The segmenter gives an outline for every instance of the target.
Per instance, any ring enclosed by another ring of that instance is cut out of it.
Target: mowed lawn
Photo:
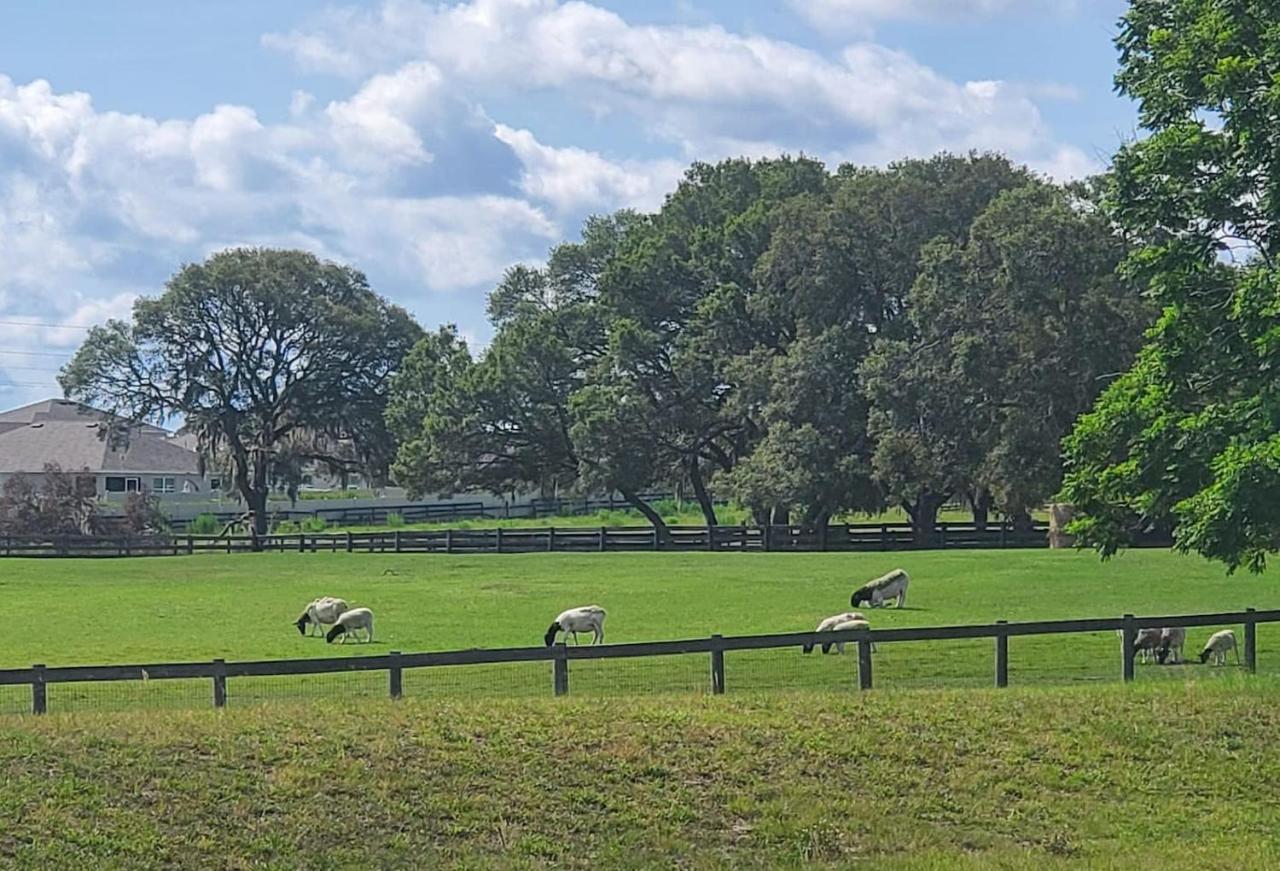
[[[1204,685],[886,692],[828,697],[818,709],[810,697],[779,695],[582,700],[554,699],[458,703],[416,700],[271,706],[239,711],[155,712],[1,719],[0,864],[19,867],[326,868],[810,868],[1266,868],[1280,851],[1280,687],[1261,678]]]
[[[608,610],[607,642],[812,630],[821,617],[848,609],[851,589],[864,580],[900,565],[913,575],[907,608],[870,611],[872,627],[944,625],[1059,618],[1192,613],[1280,607],[1280,593],[1266,576],[1228,575],[1211,563],[1162,551],[1131,551],[1106,564],[1083,552],[1018,550],[864,554],[583,554],[475,555],[262,554],[111,560],[0,561],[0,592],[15,620],[0,636],[0,667],[269,659],[540,645],[548,624],[563,608],[596,602]],[[881,644],[875,658],[875,686],[890,688],[985,686],[993,683],[993,640],[975,639],[945,642]],[[1015,686],[1114,682],[1121,671],[1116,634],[1101,633],[1010,640],[1010,680]],[[728,693],[857,689],[856,656],[805,656],[793,649],[730,652],[725,656]],[[572,663],[569,693],[587,696],[704,693],[709,689],[709,659],[693,655]],[[444,698],[543,696],[553,691],[549,662],[406,670],[405,696]],[[48,689],[52,711],[210,705],[208,680],[54,685]],[[385,671],[293,677],[231,679],[227,693],[232,707],[283,699],[388,695]],[[336,595],[375,611],[376,643],[338,645],[299,635],[293,623],[307,601],[318,595]],[[1196,665],[1139,668],[1139,680],[1214,681],[1239,672]],[[1280,627],[1259,630],[1260,672],[1280,677]],[[0,686],[0,714],[31,709],[30,689]],[[1194,654],[1213,629],[1191,629],[1187,653]]]

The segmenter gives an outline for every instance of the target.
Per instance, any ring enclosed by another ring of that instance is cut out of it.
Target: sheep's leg
[[[1238,646],[1233,645],[1232,649],[1234,653],[1237,665],[1239,666],[1240,662]]]

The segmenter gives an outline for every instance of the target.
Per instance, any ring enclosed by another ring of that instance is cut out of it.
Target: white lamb
[[[1239,655],[1233,630],[1222,630],[1211,636],[1206,643],[1200,654],[1200,660],[1202,664],[1208,661],[1212,665],[1226,665],[1226,654],[1228,650],[1234,651],[1237,664],[1239,664]]]
[[[1186,629],[1182,627],[1167,627],[1162,629],[1160,643],[1157,653],[1158,662],[1163,665],[1167,660],[1176,664],[1184,661],[1184,647],[1186,636]]]
[[[320,634],[324,634],[324,627],[334,625],[341,614],[348,610],[348,605],[343,599],[331,597],[320,597],[308,604],[302,615],[295,624],[301,634],[305,635],[310,634],[308,625],[316,627]]]
[[[604,622],[607,615],[605,609],[592,605],[570,609],[559,614],[547,631],[544,638],[546,646],[550,647],[554,645],[557,633],[564,632],[566,636],[572,634],[577,645],[579,632],[593,632],[593,645],[604,641]]]
[[[364,641],[373,642],[373,614],[370,609],[362,607],[348,610],[341,614],[333,627],[326,636],[326,642],[331,643],[341,635],[342,643],[346,642],[348,635],[359,639],[356,633],[360,630],[364,630],[366,635]]]
[[[1163,630],[1159,628],[1144,628],[1138,629],[1133,646],[1138,662],[1146,662],[1155,661],[1157,651],[1160,646]]]
[[[831,616],[826,618],[820,622],[814,632],[819,633],[832,631],[833,627],[840,623],[852,620],[865,620],[865,616],[861,612],[851,611]],[[803,652],[807,654],[812,652],[817,641],[812,639],[802,647]],[[828,651],[824,646],[824,653]]]
[[[907,572],[901,569],[896,569],[863,585],[852,594],[850,602],[852,607],[856,608],[864,603],[868,603],[873,608],[882,607],[888,600],[896,598],[898,608],[905,607],[906,595],[909,579]]]
[[[849,619],[833,625],[830,630],[832,632],[860,629],[870,629],[870,624],[864,619]],[[845,641],[839,641],[833,642],[829,641],[825,641],[822,645],[824,655],[828,653],[833,643],[840,655],[844,653]],[[876,645],[872,641],[870,648],[872,652],[876,652]]]

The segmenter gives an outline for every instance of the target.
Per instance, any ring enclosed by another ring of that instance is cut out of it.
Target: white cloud
[[[409,63],[393,73],[373,76],[349,101],[333,102],[325,109],[340,147],[351,163],[362,163],[371,159],[377,164],[401,165],[427,162],[432,158],[416,129],[438,102],[442,76],[431,63]]]
[[[779,39],[730,32],[719,26],[633,25],[616,13],[589,3],[552,0],[476,0],[442,5],[396,0],[370,12],[349,11],[292,34],[272,37],[267,44],[293,52],[300,63],[312,65],[319,54],[342,59],[330,71],[378,70],[389,63],[429,62],[439,69],[450,85],[482,101],[486,96],[552,92],[588,111],[630,119],[656,137],[678,147],[683,158],[711,159],[736,153],[776,153],[775,148],[873,162],[943,149],[1003,149],[1024,160],[1046,159],[1057,146],[1041,118],[1032,89],[999,82],[965,82],[948,79],[905,53],[870,42],[855,42],[834,58]],[[548,196],[563,177],[525,181],[526,190],[544,187]],[[1014,0],[969,0],[969,5],[1004,4]],[[881,8],[867,0],[852,0],[863,8]],[[324,53],[294,47],[324,45]]]
[[[574,147],[556,148],[540,143],[530,130],[517,130],[498,123],[495,128],[495,136],[510,147],[524,166],[520,187],[528,196],[551,203],[560,212],[615,209],[623,206],[651,210],[659,207],[665,194],[673,190],[686,165],[677,160],[627,161],[613,162],[594,152]]]

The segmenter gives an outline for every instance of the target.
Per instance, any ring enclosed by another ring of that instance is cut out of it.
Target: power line
[[[13,366],[5,364],[0,364],[0,371],[18,371],[44,373],[57,374],[62,370],[36,367],[17,366]]]
[[[67,359],[75,353],[70,351],[62,352],[46,352],[36,351],[6,350],[0,349],[0,356],[5,354],[12,355],[50,357],[60,359]]]
[[[0,389],[14,387],[37,388],[48,388],[51,386],[50,382],[35,382],[13,381],[11,382],[0,382]]]
[[[60,329],[76,329],[88,331],[94,327],[85,325],[73,324],[62,324],[46,322],[5,320],[0,320],[0,325],[11,326],[36,327]]]

